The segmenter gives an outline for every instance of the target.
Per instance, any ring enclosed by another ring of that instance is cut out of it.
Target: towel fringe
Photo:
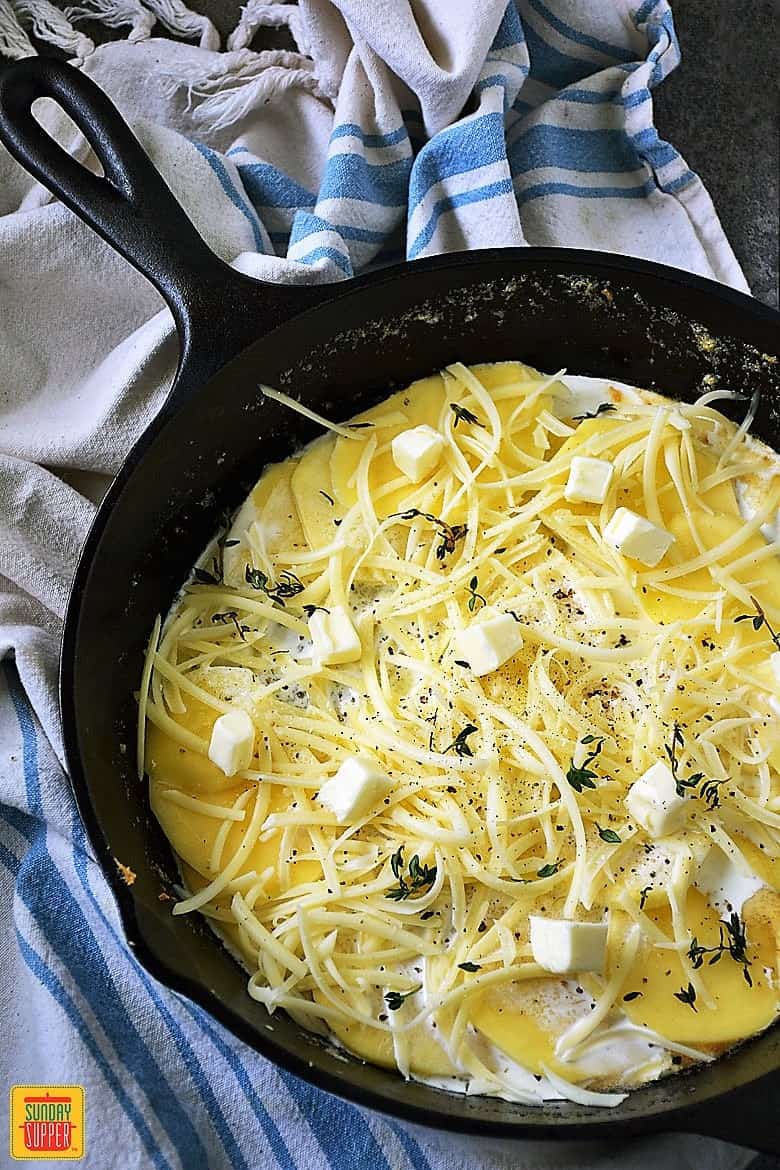
[[[219,33],[210,19],[191,10],[180,0],[146,0],[146,4],[156,16],[160,23],[174,34],[189,39],[199,38],[199,46],[210,51],[219,51],[221,42]]]
[[[253,108],[270,102],[294,88],[303,89],[329,104],[331,99],[321,90],[312,60],[299,53],[283,50],[268,50],[258,53],[242,49],[223,53],[207,72],[200,71],[195,64],[189,64],[176,74],[166,69],[164,91],[171,97],[179,88],[186,87],[189,107],[197,101],[192,120],[215,131],[222,130],[238,121]]]
[[[17,60],[38,54],[36,50],[27,36],[15,14],[8,0],[0,0],[0,58],[7,58],[11,60]]]
[[[30,28],[35,37],[61,49],[74,59],[74,63],[78,65],[95,50],[95,46],[92,40],[76,30],[68,18],[48,0],[11,0],[11,4],[19,22]]]
[[[149,39],[156,22],[156,15],[137,0],[83,0],[80,4],[65,8],[65,14],[68,19],[76,22],[87,19],[99,22],[110,28],[118,28],[129,24],[130,30],[126,39],[130,44]]]
[[[263,27],[287,27],[298,50],[306,54],[305,35],[305,23],[298,5],[287,3],[282,0],[271,0],[267,2],[260,0],[248,0],[247,4],[243,6],[240,20],[228,39],[227,46],[229,50],[238,50],[248,47],[257,31]]]

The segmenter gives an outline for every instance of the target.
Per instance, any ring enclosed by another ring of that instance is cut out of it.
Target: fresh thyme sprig
[[[573,421],[581,421],[589,419],[593,419],[605,413],[614,411],[616,408],[612,403],[601,403],[595,412],[585,413],[578,416],[573,416]]]
[[[443,560],[446,555],[454,552],[457,542],[465,537],[468,527],[464,524],[450,525],[435,515],[423,512],[415,507],[391,515],[407,521],[419,517],[436,526],[439,531],[440,542],[436,549],[436,556],[438,560]]]
[[[694,790],[695,794],[704,800],[708,809],[713,811],[720,806],[719,787],[726,781],[707,778],[700,772],[694,773],[686,778],[679,777],[679,760],[677,756],[677,747],[684,747],[684,738],[680,725],[674,722],[671,743],[663,746],[670,763],[670,769],[674,778],[677,796],[684,797],[687,790]]]
[[[599,755],[602,749],[604,740],[588,734],[580,742],[587,746],[595,743],[595,747],[585,758],[579,767],[575,766],[573,759],[566,773],[566,778],[569,784],[576,792],[581,793],[584,788],[595,789],[596,786],[594,782],[597,778],[597,773],[590,769],[589,765],[593,763]]]
[[[472,614],[476,609],[479,602],[482,606],[486,606],[487,602],[485,597],[477,592],[479,585],[478,578],[475,574],[470,580],[468,588],[469,590],[469,596],[467,604],[468,609]]]
[[[762,607],[755,597],[751,595],[751,601],[756,610],[756,615],[744,614],[738,616],[734,619],[735,623],[746,621],[751,621],[754,631],[760,631],[762,627],[766,629],[777,650],[780,650],[780,632],[776,631],[770,624]]]
[[[390,1011],[396,1011],[400,1009],[406,1000],[421,990],[422,985],[419,984],[406,993],[402,993],[397,991],[389,991],[385,993],[384,999]]]
[[[420,863],[419,856],[415,853],[409,862],[408,875],[404,876],[404,847],[400,846],[396,852],[391,858],[391,870],[399,885],[386,892],[386,897],[392,900],[399,901],[407,899],[413,894],[430,888],[436,880],[437,872],[437,865],[428,866]]]
[[[444,749],[444,755],[453,749],[459,757],[473,757],[474,753],[467,741],[470,736],[478,731],[478,727],[470,722],[459,732],[453,742]]]
[[[709,966],[715,965],[726,954],[742,966],[743,977],[750,988],[753,984],[749,968],[751,964],[747,956],[747,941],[745,928],[737,912],[732,912],[728,919],[721,920],[719,924],[719,943],[711,947],[702,946],[694,936],[688,951],[688,956],[694,969],[699,969],[703,964],[704,956],[708,954],[712,956],[708,961]]]
[[[453,424],[453,430],[457,428],[458,424],[462,421],[468,423],[484,428],[484,423],[482,423],[474,413],[457,403],[451,402],[449,405],[455,416],[455,421]]]
[[[267,575],[260,570],[247,565],[245,571],[245,579],[251,588],[263,592],[271,599],[284,608],[285,600],[302,593],[305,587],[296,575],[286,570],[282,571],[276,584],[271,583]]]

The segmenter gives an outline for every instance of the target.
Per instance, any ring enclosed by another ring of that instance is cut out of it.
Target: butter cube
[[[227,776],[232,776],[249,768],[253,757],[255,734],[253,722],[247,712],[237,709],[218,716],[213,726],[207,757]]]
[[[668,836],[680,828],[685,818],[686,798],[677,794],[674,776],[665,762],[657,761],[637,780],[632,784],[624,802],[631,817],[653,838]]]
[[[673,535],[644,517],[624,507],[619,507],[604,528],[603,536],[606,542],[623,555],[637,560],[650,567],[656,566],[664,556],[675,539]]]
[[[328,612],[316,609],[309,618],[308,625],[313,647],[313,656],[321,665],[336,665],[356,661],[361,657],[362,648],[359,636],[352,623],[351,616],[343,606],[335,606]]]
[[[574,974],[580,972],[603,972],[605,967],[608,923],[583,923],[531,915],[529,919],[531,948],[535,962],[548,971],[557,974]]]
[[[584,502],[603,503],[607,495],[614,473],[614,467],[609,461],[585,456],[574,456],[571,462],[568,480],[564,489],[564,499],[573,502]]]
[[[398,469],[411,481],[417,483],[429,475],[439,463],[444,446],[444,437],[437,431],[428,425],[420,425],[398,434],[392,441],[391,447],[393,460]]]
[[[516,654],[523,644],[523,639],[519,625],[510,614],[496,613],[495,615],[476,621],[456,634],[454,640],[455,659],[467,662],[471,670],[479,678],[496,670]]]
[[[350,823],[363,817],[386,796],[392,786],[392,780],[368,758],[352,756],[343,761],[334,777],[324,783],[316,798],[322,805],[334,814],[339,824]]]
[[[722,911],[729,909],[741,914],[744,903],[765,884],[762,880],[740,864],[736,863],[717,846],[713,845],[700,865],[693,884],[707,896],[708,903]]]

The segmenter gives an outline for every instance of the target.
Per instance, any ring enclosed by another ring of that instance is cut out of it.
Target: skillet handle
[[[257,281],[234,271],[210,250],[110,99],[92,80],[72,66],[51,58],[31,57],[0,67],[0,139],[11,155],[148,279],[162,295],[172,311],[182,344],[178,384],[199,384],[249,344],[280,323],[330,295],[326,287],[276,285]],[[105,177],[97,177],[68,154],[42,127],[31,112],[34,101],[45,96],[56,101],[84,134],[103,168]]]

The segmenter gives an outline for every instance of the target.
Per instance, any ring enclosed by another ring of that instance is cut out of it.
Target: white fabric
[[[406,253],[416,255],[494,244],[560,244],[611,249],[666,261],[747,288],[705,190],[674,150],[655,135],[649,90],[677,63],[677,48],[667,4],[601,0],[584,8],[566,0],[521,0],[519,14],[498,0],[302,1],[297,9],[251,2],[229,52],[217,53],[214,27],[173,0],[150,3],[93,0],[69,12],[74,21],[88,11],[128,26],[131,39],[84,52],[83,67],[115,100],[212,249],[248,273],[265,279],[296,282],[340,279],[397,248],[406,223]],[[16,1012],[0,1060],[3,1084],[29,1080],[80,1081],[113,1121],[94,1142],[91,1166],[111,1165],[121,1147],[123,1168],[149,1165],[147,1138],[110,1080],[56,988],[59,979],[148,1122],[165,1166],[197,1166],[202,1155],[174,1138],[175,1124],[149,1095],[153,1087],[130,1064],[71,966],[63,975],[29,889],[30,866],[49,864],[46,880],[73,889],[88,855],[56,757],[62,759],[55,687],[61,621],[78,552],[104,488],[165,397],[176,353],[171,318],[154,289],[0,150],[0,656],[14,656],[22,690],[12,673],[0,697],[1,784],[0,878],[16,878],[17,908],[0,933],[4,982],[14,979]],[[174,998],[140,974],[123,950],[108,889],[90,861],[82,895],[94,944],[114,963],[121,999],[166,1082],[175,1083],[177,1055],[156,1044],[158,999],[213,1081],[225,1132],[192,1069],[186,1075],[209,1164],[342,1165],[315,1124],[323,1109],[338,1136],[361,1114],[308,1089],[306,1098],[275,1080],[266,1098],[288,1153],[269,1153],[229,1104],[248,1068],[253,1083],[270,1084],[274,1071],[215,1027],[187,1018]],[[361,1124],[390,1167],[617,1166],[615,1150],[465,1142],[418,1131],[414,1137],[373,1116]],[[750,1156],[716,1143],[668,1138],[619,1148],[620,1166],[742,1168]],[[257,55],[245,48],[253,29],[273,22],[292,28],[300,53]],[[82,160],[89,154],[83,139],[51,105],[42,116],[55,136]],[[0,2],[0,53],[21,57],[32,48]],[[201,41],[205,48],[148,38],[155,16]],[[368,1170],[371,1145],[355,1155]],[[66,1036],[59,1058],[51,1041]]]

